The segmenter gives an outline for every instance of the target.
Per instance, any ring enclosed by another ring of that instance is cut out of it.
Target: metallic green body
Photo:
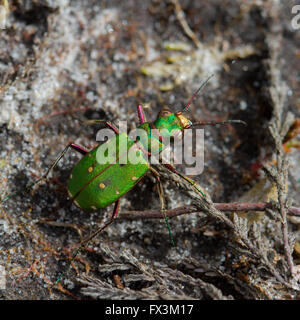
[[[107,142],[95,148],[85,155],[73,169],[68,186],[69,195],[74,199],[74,203],[81,208],[87,210],[94,210],[104,208],[117,200],[131,189],[142,178],[149,168],[149,163],[144,159],[142,151],[139,151],[139,145],[128,138],[126,133],[118,134]],[[126,138],[127,142],[127,148],[126,152],[120,155],[120,159],[109,157],[107,159],[107,163],[101,164],[96,160],[97,152],[102,152],[98,148],[105,150],[110,145],[117,144],[116,153],[118,156],[119,145],[123,143]],[[128,149],[132,152],[136,150],[141,154],[140,159],[141,163],[135,164],[131,164],[128,160],[126,164],[120,164],[127,156]]]
[[[84,156],[73,169],[68,186],[68,191],[70,196],[78,207],[87,210],[95,210],[104,208],[113,203],[135,186],[149,169],[150,165],[148,162],[148,151],[153,154],[161,152],[165,146],[162,141],[162,136],[170,136],[172,130],[182,130],[182,126],[179,120],[174,113],[162,110],[156,121],[152,123],[144,122],[137,128],[145,130],[145,135],[138,142],[131,139],[125,133],[117,134],[105,143],[93,149]],[[128,158],[133,151],[138,154],[139,163],[135,164],[131,163]],[[105,150],[116,144],[115,152],[112,154],[105,154]],[[160,137],[157,130],[163,130]],[[103,158],[99,157],[102,153]]]

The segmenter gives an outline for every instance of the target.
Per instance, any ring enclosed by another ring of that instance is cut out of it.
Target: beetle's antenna
[[[213,74],[209,76],[201,85],[197,90],[192,96],[191,98],[187,104],[183,109],[182,111],[176,113],[176,114],[180,114],[186,111],[187,111],[187,110],[192,103],[195,98],[196,98],[198,94],[201,90],[208,82],[214,75]]]
[[[228,124],[242,124],[246,126],[247,126],[247,123],[241,120],[227,120],[225,121],[201,121],[193,122],[191,126],[192,127],[199,126],[197,125],[203,126],[207,125]]]

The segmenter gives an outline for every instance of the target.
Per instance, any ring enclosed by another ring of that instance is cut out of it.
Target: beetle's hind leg
[[[173,247],[174,246],[175,248],[175,245],[168,219],[168,218],[166,214],[166,204],[165,197],[162,184],[159,173],[153,168],[151,166],[150,169],[157,182],[158,194],[159,194],[161,209],[162,214],[165,220],[168,230],[170,238]]]
[[[79,253],[89,241],[93,239],[95,236],[99,234],[111,224],[112,224],[117,217],[118,216],[120,200],[119,198],[115,203],[114,209],[111,217],[109,221],[106,223],[100,228],[93,233],[81,242],[79,247],[75,252],[73,255],[64,271],[62,272],[54,283],[53,286],[54,286],[59,283],[59,282],[63,276],[68,270],[73,261]]]
[[[105,229],[117,218],[119,210],[120,199],[118,199],[115,203],[114,209],[110,220],[103,226],[93,233],[87,238],[85,239],[81,242],[81,246],[82,246],[86,243],[87,243],[93,238],[100,233]]]

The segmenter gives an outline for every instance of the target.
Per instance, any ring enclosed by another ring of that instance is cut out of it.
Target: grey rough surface
[[[134,127],[137,122],[136,105],[151,102],[148,112],[150,120],[154,119],[161,106],[168,105],[175,111],[184,106],[201,81],[213,71],[216,75],[191,108],[190,115],[195,119],[242,119],[248,123],[248,127],[213,127],[205,129],[205,171],[194,179],[212,196],[213,202],[230,202],[238,200],[262,178],[252,174],[253,164],[261,161],[274,150],[268,128],[273,110],[269,89],[271,78],[268,62],[271,58],[268,40],[279,41],[275,34],[282,36],[277,71],[286,82],[289,89],[284,112],[290,111],[299,118],[299,56],[300,30],[294,31],[290,26],[292,1],[180,1],[188,23],[204,47],[200,49],[187,37],[175,16],[173,2],[165,1],[11,1],[11,12],[0,38],[0,197],[20,189],[42,175],[70,140],[89,148],[96,144],[97,127],[83,126],[79,119],[127,120]],[[185,215],[171,219],[172,232],[176,240],[176,248],[171,247],[166,226],[162,221],[117,221],[89,244],[89,250],[83,251],[63,279],[59,290],[49,286],[64,268],[71,253],[67,250],[78,243],[80,234],[85,236],[105,222],[112,207],[90,215],[75,207],[68,199],[65,187],[71,170],[79,157],[70,151],[54,170],[48,182],[39,184],[32,192],[19,195],[0,205],[0,265],[5,266],[7,273],[7,285],[5,290],[0,290],[0,299],[63,299],[76,298],[139,299],[143,298],[196,299],[274,299],[295,298],[298,293],[277,283],[276,279],[246,255],[244,260],[232,242],[232,234],[228,227],[213,218],[207,220],[204,214]],[[160,207],[153,179],[146,177],[141,184],[121,199],[121,210],[143,210]],[[279,224],[266,215],[260,225],[266,252],[279,262],[284,260]],[[299,150],[291,150],[290,197],[300,207],[299,193],[300,185]],[[168,207],[172,208],[191,203],[191,199],[168,181],[164,181]],[[190,50],[179,54],[179,62],[165,64],[171,53],[163,48],[166,41],[182,41]],[[289,227],[296,241],[300,242],[299,219],[289,220]],[[141,69],[153,66],[161,72],[153,76],[142,74]],[[283,274],[287,269],[283,261],[275,266]],[[158,89],[167,85],[174,89],[165,91]],[[294,254],[295,264],[299,263],[299,254]],[[120,279],[123,289],[118,288],[116,279]],[[238,53],[229,51],[238,48]]]

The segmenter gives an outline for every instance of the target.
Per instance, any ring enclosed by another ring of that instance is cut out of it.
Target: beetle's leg
[[[138,115],[140,124],[144,124],[142,123],[146,122],[146,119],[144,111],[142,106],[140,105],[139,104],[137,108],[138,112]]]
[[[117,128],[111,123],[105,120],[93,119],[91,120],[81,120],[84,124],[91,125],[95,124],[102,123],[110,129],[114,131],[116,133],[114,134],[119,134],[119,132]]]
[[[247,123],[241,120],[226,120],[224,121],[197,121],[192,123],[192,127],[194,127],[198,125],[202,126],[209,125],[226,124],[240,124],[247,125]]]
[[[169,223],[168,218],[166,215],[166,203],[163,188],[163,186],[161,182],[159,173],[153,168],[151,166],[150,169],[152,173],[156,179],[157,182],[158,192],[160,200],[161,207],[161,211],[165,220],[169,233],[170,239],[173,247],[175,247],[175,245],[171,231],[171,229]]]
[[[88,243],[88,242],[105,229],[117,218],[119,209],[120,199],[118,199],[115,203],[115,204],[112,216],[110,220],[103,226],[89,236],[80,243],[80,247],[76,250],[71,259],[70,259],[68,264],[64,271],[60,274],[58,278],[53,285],[54,287],[60,281],[63,276],[68,270],[71,264],[78,254],[84,247],[84,244]]]
[[[85,155],[89,152],[80,146],[73,143],[69,143],[49,168],[45,174],[32,185],[32,186],[38,183],[43,180],[45,180],[51,171],[51,170],[55,168],[58,163],[64,156],[69,149],[70,148],[71,148],[80,153],[83,155]],[[30,185],[29,187],[31,187]]]
[[[119,134],[119,130],[111,123],[107,121],[105,121],[105,124],[107,127],[115,132],[115,134]]]
[[[205,198],[206,197],[205,195],[197,185],[196,182],[189,178],[185,176],[179,172],[170,164],[163,164],[167,169],[174,173],[178,175],[185,180],[191,184],[193,188],[195,188],[197,191],[198,192]]]
[[[98,234],[100,233],[116,219],[118,215],[119,209],[120,199],[118,199],[115,203],[115,204],[112,216],[110,220],[102,227],[96,231],[91,235],[88,238],[84,239],[81,243],[81,247],[82,245],[88,242]]]
[[[24,190],[32,188],[34,186],[43,180],[45,180],[49,174],[50,172],[57,164],[70,148],[71,148],[80,153],[83,155],[87,154],[89,152],[82,147],[73,143],[69,143],[61,153],[56,159],[44,175],[40,178],[34,182],[28,185],[23,189],[13,193],[7,196],[2,200],[0,200],[0,203],[6,201],[12,197],[13,197],[19,194]]]
[[[85,155],[89,152],[86,150],[82,147],[78,145],[71,143],[70,146],[71,148],[80,153],[83,155]]]

